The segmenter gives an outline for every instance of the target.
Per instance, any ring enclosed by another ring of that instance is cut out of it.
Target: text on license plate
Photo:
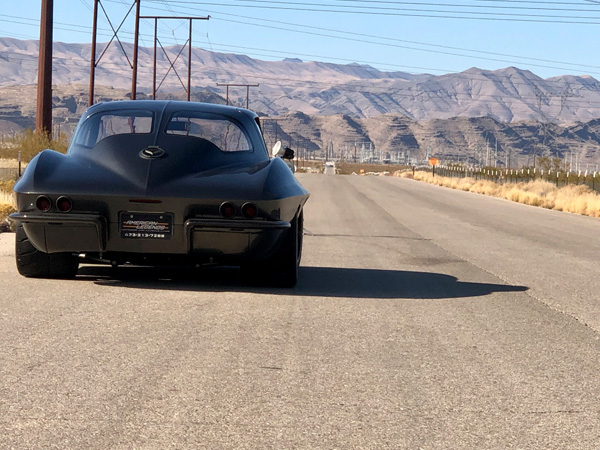
[[[143,239],[167,239],[172,236],[173,222],[173,214],[169,213],[142,213],[120,212],[120,233],[122,238]]]

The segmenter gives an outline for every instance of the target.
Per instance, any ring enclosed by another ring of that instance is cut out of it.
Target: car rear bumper
[[[87,214],[21,213],[10,214],[11,220],[21,222],[29,239],[38,250],[48,253],[64,252],[102,254],[106,253],[131,254],[154,254],[187,255],[200,259],[231,261],[260,260],[268,257],[276,248],[281,237],[290,226],[290,222],[282,221],[248,220],[232,220],[201,218],[189,218],[184,224],[174,225],[172,235],[167,239],[130,239],[121,237],[118,223],[108,223],[102,215]]]
[[[272,253],[284,232],[290,228],[290,222],[281,221],[224,220],[219,219],[190,219],[185,222],[184,227],[186,246],[189,253],[195,256],[214,258],[226,260],[258,260],[267,258]]]
[[[8,217],[12,220],[22,223],[25,231],[32,244],[39,250],[47,253],[64,252],[82,252],[89,251],[102,252],[106,247],[108,238],[107,233],[108,228],[106,220],[102,215],[86,214],[60,214],[48,213],[44,214],[28,213],[13,213]]]

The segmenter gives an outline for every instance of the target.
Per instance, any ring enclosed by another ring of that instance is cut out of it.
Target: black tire
[[[278,252],[271,262],[270,272],[275,275],[271,284],[275,286],[289,288],[293,287],[297,284],[298,276],[298,271],[301,255],[301,231],[302,215],[296,217],[291,221],[291,226],[286,235]]]
[[[36,249],[30,241],[26,234],[22,224],[18,224],[16,230],[15,253],[17,268],[20,274],[26,277],[37,278],[74,278],[78,269],[78,261],[77,257],[71,253],[45,253]]]
[[[301,259],[303,235],[303,216],[301,211],[292,221],[290,229],[288,229],[279,249],[276,254],[266,261],[242,266],[242,274],[245,281],[254,284],[264,284],[272,286],[289,288],[293,287],[297,284],[298,276],[298,269]]]

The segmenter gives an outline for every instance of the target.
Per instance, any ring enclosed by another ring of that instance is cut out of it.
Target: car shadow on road
[[[229,267],[215,267],[199,269],[189,269],[126,267],[114,269],[102,266],[83,266],[79,271],[77,279],[90,280],[99,285],[141,289],[194,291],[203,292],[235,292],[264,293],[295,296],[335,297],[398,299],[435,299],[477,297],[499,292],[522,292],[529,289],[524,286],[459,281],[456,277],[445,274],[413,271],[326,267],[300,267],[299,280],[295,288],[287,289],[246,285],[242,283],[239,269]]]

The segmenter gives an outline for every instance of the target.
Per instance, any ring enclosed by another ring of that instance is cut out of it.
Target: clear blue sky
[[[164,15],[212,16],[210,21],[196,21],[194,25],[194,46],[220,52],[244,54],[262,60],[280,60],[286,58],[343,63],[355,62],[371,65],[381,70],[439,74],[464,71],[471,67],[493,70],[510,66],[527,69],[545,78],[564,74],[600,76],[600,0],[545,1],[439,0],[386,1],[360,0],[211,0],[207,1],[141,0],[141,14],[149,16]],[[54,0],[54,41],[89,43],[91,38],[93,0]],[[0,36],[22,39],[38,39],[41,0],[0,0]],[[160,21],[159,38],[166,45],[186,42],[188,31],[187,21]],[[114,26],[118,27],[134,1],[130,0],[101,0]],[[153,23],[146,19],[141,26],[141,45],[152,46]],[[110,27],[100,10],[99,21],[99,40],[106,41],[111,37]],[[132,41],[133,17],[131,13],[118,36],[125,41]]]

